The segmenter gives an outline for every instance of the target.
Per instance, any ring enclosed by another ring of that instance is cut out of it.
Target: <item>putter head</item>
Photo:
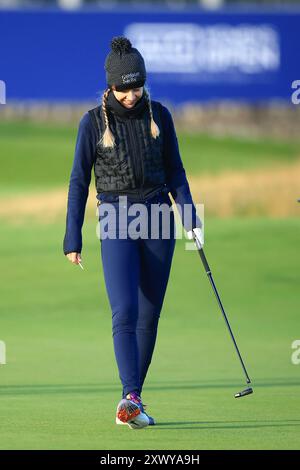
[[[235,398],[237,398],[245,396],[253,393],[253,390],[250,386],[250,388],[248,388],[242,391],[235,394]]]

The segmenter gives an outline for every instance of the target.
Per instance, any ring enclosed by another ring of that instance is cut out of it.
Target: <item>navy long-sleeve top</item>
[[[89,191],[89,187],[91,179],[91,172],[95,161],[96,145],[98,139],[97,132],[90,118],[90,114],[86,112],[81,119],[79,125],[72,168],[69,185],[65,236],[63,243],[63,248],[64,254],[75,252],[81,253],[82,249],[82,227],[84,220],[85,209]],[[165,106],[162,106],[162,121],[164,140],[163,157],[165,162],[166,174],[166,184],[176,204],[180,211],[182,221],[184,228],[188,231],[195,227],[201,227],[202,223],[196,213],[185,171],[180,154],[175,128],[171,114]],[[184,204],[191,204],[192,210],[192,220],[188,217],[184,217]],[[148,194],[152,189],[148,188]]]

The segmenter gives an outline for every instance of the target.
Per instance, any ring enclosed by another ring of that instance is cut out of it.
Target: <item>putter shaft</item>
[[[224,309],[220,298],[215,284],[212,275],[211,271],[204,253],[203,248],[193,232],[193,237],[195,242],[198,249],[199,254],[205,269],[206,273],[208,276],[214,292],[228,329],[235,348],[237,353],[245,375],[246,377],[247,384],[250,384],[251,382],[244,363],[239,350],[232,331]],[[243,396],[242,394],[238,396]],[[249,390],[251,389],[246,389]]]

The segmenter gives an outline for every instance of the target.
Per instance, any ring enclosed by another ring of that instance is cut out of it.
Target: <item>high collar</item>
[[[112,91],[108,94],[107,101],[107,106],[113,113],[122,118],[134,118],[140,115],[146,109],[147,105],[147,100],[144,91],[141,98],[136,103],[133,108],[127,108],[120,103],[117,99]]]

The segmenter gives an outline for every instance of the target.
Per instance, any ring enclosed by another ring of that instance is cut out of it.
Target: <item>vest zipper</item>
[[[139,149],[138,140],[135,136],[133,130],[133,124],[130,118],[129,118],[127,122],[130,123],[128,127],[130,136],[131,144],[133,159],[133,165],[134,175],[135,177],[136,189],[138,189],[140,197],[142,198],[143,193],[141,190],[143,186],[144,173],[143,168],[143,164],[141,156],[139,156]]]

